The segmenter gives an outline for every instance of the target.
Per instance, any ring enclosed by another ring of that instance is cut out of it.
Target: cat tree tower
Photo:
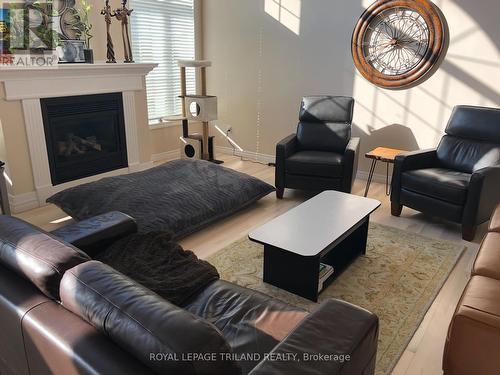
[[[206,80],[206,68],[212,65],[210,61],[202,60],[179,60],[178,64],[180,68],[182,109],[182,120],[183,134],[181,138],[181,157],[185,159],[202,159],[221,164],[222,162],[215,159],[215,136],[210,136],[209,125],[210,121],[217,121],[217,97],[207,95]],[[199,69],[199,74],[200,82],[196,95],[191,95],[187,94],[186,73],[187,68]],[[201,122],[203,125],[202,134],[196,133],[189,134],[189,121]]]

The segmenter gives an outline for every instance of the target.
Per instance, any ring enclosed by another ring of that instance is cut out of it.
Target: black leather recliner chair
[[[336,190],[350,193],[357,170],[359,148],[360,142],[359,138],[351,138],[351,129],[354,106],[354,99],[350,97],[326,96],[309,96],[303,98],[301,105],[297,133],[289,136],[278,143],[276,151],[276,191],[278,199],[282,199],[285,188],[308,190]]]
[[[446,129],[446,134],[436,149],[415,152],[398,156],[395,161],[391,199],[393,216],[400,216],[403,205],[431,215],[462,224],[463,239],[470,241],[474,238],[477,225],[487,221],[500,199],[500,109],[465,106],[457,106],[454,111]]]

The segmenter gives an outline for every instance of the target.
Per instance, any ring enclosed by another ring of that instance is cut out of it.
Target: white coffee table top
[[[326,191],[320,194],[267,223],[253,231],[249,235],[250,240],[266,245],[266,244],[292,252],[302,256],[316,256],[374,211],[381,205],[380,201],[335,191]]]

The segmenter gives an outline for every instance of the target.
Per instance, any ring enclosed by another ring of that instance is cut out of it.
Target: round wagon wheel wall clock
[[[448,27],[445,19],[438,7],[428,0],[379,0],[372,4],[363,14],[357,24],[352,37],[352,52],[355,65],[365,79],[380,87],[390,89],[402,89],[412,87],[426,80],[436,71],[443,59],[448,46]]]

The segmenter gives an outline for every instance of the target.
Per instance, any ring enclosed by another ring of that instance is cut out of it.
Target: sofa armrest
[[[360,138],[353,137],[348,144],[344,156],[344,164],[343,187],[343,191],[347,193],[351,193],[354,181],[356,177],[357,173],[359,156],[360,142]]]
[[[275,374],[273,375],[341,374],[366,375],[374,373],[378,338],[378,320],[377,316],[365,310],[345,302],[331,299],[324,302],[306,318],[249,373],[253,375]]]
[[[105,247],[110,245],[115,241],[130,234],[137,232],[137,224],[133,218],[121,212],[115,211],[93,217],[89,219],[78,222],[53,231],[52,234],[82,250],[91,256],[95,255]]]
[[[403,172],[413,170],[436,167],[437,161],[437,149],[431,149],[427,150],[422,150],[406,153],[396,156],[394,166],[392,181],[391,198],[391,202],[398,204],[400,204],[401,181]]]
[[[490,221],[489,230],[489,232],[493,232],[500,233],[500,205],[499,203],[494,211]]]
[[[489,220],[495,208],[500,201],[500,165],[495,165],[495,166],[483,168],[473,173],[469,185],[467,200],[465,205],[462,223],[465,226],[474,226],[480,224]]]
[[[292,134],[282,140],[277,144],[276,149],[276,167],[275,182],[277,190],[285,188],[285,163],[286,159],[296,152],[297,146],[297,138],[295,134]]]

